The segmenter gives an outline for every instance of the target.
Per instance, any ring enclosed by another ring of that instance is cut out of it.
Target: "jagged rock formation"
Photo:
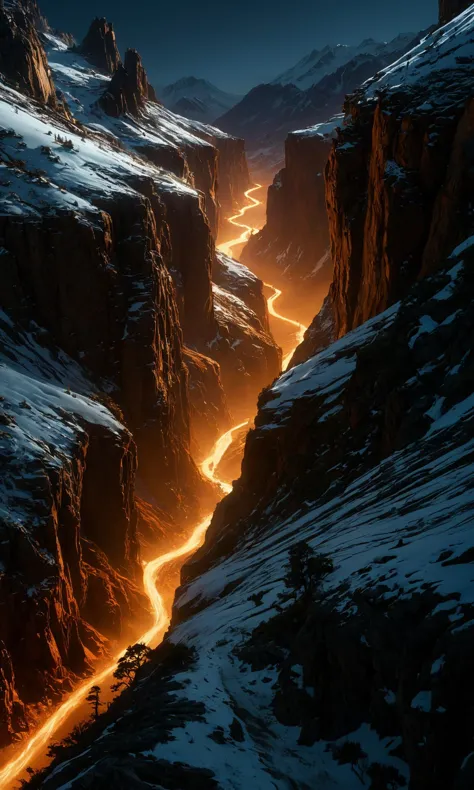
[[[116,41],[113,25],[104,18],[95,18],[91,24],[89,30],[77,51],[100,70],[108,74],[113,75],[118,69],[121,64],[121,60]]]
[[[132,49],[126,49],[124,63],[119,63],[114,73],[104,96],[100,100],[100,104],[103,110],[109,115],[116,117],[127,114],[138,117],[147,101],[156,101],[156,95],[153,88],[149,83],[138,52]]]
[[[13,85],[39,101],[54,107],[56,103],[56,94],[49,67],[44,50],[30,17],[22,8],[18,7],[11,11],[0,7],[0,71]]]
[[[260,232],[253,235],[242,252],[241,260],[267,279],[289,286],[299,301],[310,302],[314,314],[318,298],[322,299],[328,288],[332,278],[332,265],[329,253],[329,236],[324,179],[324,173],[331,147],[331,142],[338,126],[343,123],[343,116],[337,116],[330,121],[307,130],[290,134],[285,142],[285,168],[278,173],[268,191],[266,224]]]

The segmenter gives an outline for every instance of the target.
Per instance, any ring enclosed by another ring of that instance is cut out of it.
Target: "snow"
[[[409,33],[397,37],[389,42],[378,42],[372,39],[366,39],[357,46],[352,46],[340,44],[334,46],[329,45],[320,50],[315,50],[300,60],[296,65],[279,75],[272,83],[284,85],[293,84],[301,90],[307,90],[338,69],[348,63],[354,58],[359,58],[365,55],[378,56],[382,54],[387,54],[399,52],[409,45],[415,38],[415,34]]]
[[[472,37],[474,25],[474,7],[472,6],[443,27],[435,30],[429,34],[416,46],[401,58],[382,71],[363,86],[364,95],[368,98],[373,98],[381,90],[394,91],[398,89],[412,88],[430,79],[433,86],[433,80],[446,79],[451,71],[459,71],[461,67],[459,59],[467,58],[467,65],[472,57]],[[420,111],[424,107],[432,113],[432,103],[438,100],[438,95],[431,94],[430,98],[431,102],[426,105],[426,94],[418,104]]]
[[[334,115],[330,120],[304,129],[291,132],[291,135],[295,135],[309,137],[313,137],[315,136],[328,141],[336,137],[338,128],[344,125],[345,115],[343,113]]]

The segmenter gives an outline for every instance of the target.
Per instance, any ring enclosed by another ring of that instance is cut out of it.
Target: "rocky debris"
[[[121,60],[116,41],[115,34],[112,23],[103,18],[95,18],[91,24],[89,30],[81,44],[77,48],[77,52],[83,55],[86,59],[100,70],[108,74],[113,75],[118,69],[121,64]]]
[[[197,460],[201,460],[206,457],[220,435],[231,427],[231,420],[227,405],[227,399],[221,382],[219,365],[209,358],[190,349],[185,349],[185,361],[189,375],[188,391],[189,395],[191,439],[191,449],[193,457]]]
[[[1,7],[0,12],[0,71],[11,84],[35,99],[52,107],[56,106],[56,92],[43,46],[36,31],[33,23],[28,14],[22,7],[18,7],[11,11]]]
[[[113,117],[117,117],[128,114],[138,118],[147,101],[157,102],[155,91],[149,83],[138,52],[132,49],[127,49],[123,64],[119,62],[106,91],[98,102],[105,113]]]
[[[439,0],[439,22],[443,25],[449,22],[470,6],[471,4],[470,0]]]

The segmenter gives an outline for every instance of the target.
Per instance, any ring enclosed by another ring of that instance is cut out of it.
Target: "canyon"
[[[51,28],[31,1],[1,10],[0,62],[24,64],[0,81],[0,454],[2,466],[0,521],[0,746],[4,747],[0,784],[7,789],[18,779],[47,790],[102,788],[277,788],[470,790],[474,779],[471,718],[474,600],[472,525],[474,260],[472,91],[474,6],[440,0],[439,23],[393,62],[381,63],[307,128],[289,132],[284,167],[269,186],[264,227],[260,219],[266,184],[251,182],[243,140],[173,113],[162,105],[135,50],[118,51],[113,24],[97,18],[80,46]],[[71,728],[89,714],[84,698],[93,684],[108,685],[126,646],[138,640],[154,648],[134,680],[78,733]],[[296,556],[309,558],[304,572],[291,564]]]

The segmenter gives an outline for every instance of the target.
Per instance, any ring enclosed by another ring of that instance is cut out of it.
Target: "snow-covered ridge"
[[[283,85],[292,84],[302,90],[306,90],[353,59],[365,55],[375,56],[388,55],[401,51],[404,47],[409,45],[415,38],[415,33],[400,34],[390,42],[378,42],[373,39],[366,39],[357,46],[353,46],[341,44],[335,45],[328,45],[321,50],[315,50],[303,58],[293,67],[282,73],[273,80],[272,84],[279,84]]]
[[[375,97],[378,92],[403,90],[412,88],[429,80],[434,88],[438,79],[441,84],[449,79],[451,73],[463,71],[463,67],[472,72],[474,16],[474,6],[472,6],[444,26],[430,33],[416,46],[390,66],[384,69],[363,85],[362,92],[368,98]],[[429,100],[433,97],[428,97],[427,109],[434,109]]]

